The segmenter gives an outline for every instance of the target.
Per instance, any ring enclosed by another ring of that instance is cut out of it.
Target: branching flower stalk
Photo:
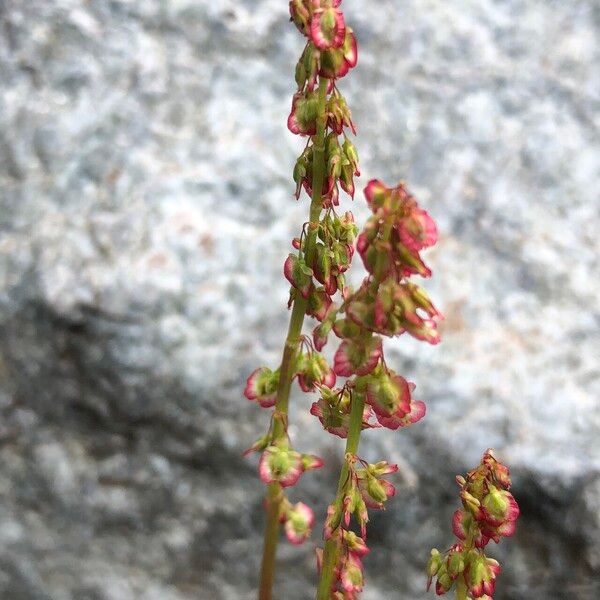
[[[289,130],[308,139],[293,172],[296,200],[304,190],[310,199],[309,219],[291,245],[296,250],[287,257],[282,271],[291,285],[289,305],[291,315],[281,363],[277,369],[257,368],[248,379],[244,395],[264,408],[273,408],[269,429],[247,452],[260,452],[259,475],[268,488],[266,504],[267,514],[258,600],[271,600],[280,524],[291,544],[301,544],[309,537],[315,521],[312,509],[302,502],[292,503],[286,493],[306,471],[323,466],[321,458],[294,450],[288,434],[288,407],[292,380],[296,379],[303,392],[320,394],[309,410],[329,433],[346,439],[345,454],[335,498],[328,508],[324,529],[324,550],[317,550],[319,574],[317,600],[354,600],[364,587],[362,558],[367,552],[368,509],[381,509],[396,489],[385,477],[399,468],[385,461],[370,464],[357,454],[362,430],[383,427],[395,430],[412,425],[425,416],[425,403],[412,397],[416,386],[391,369],[384,359],[382,338],[406,334],[435,345],[440,341],[437,325],[442,315],[412,278],[432,275],[420,253],[437,242],[437,229],[433,220],[402,183],[391,189],[378,180],[371,180],[365,188],[366,201],[372,213],[359,236],[351,211],[338,215],[339,189],[354,197],[354,177],[359,175],[357,151],[347,135],[355,129],[348,106],[336,84],[357,62],[357,42],[340,9],[341,0],[291,0],[291,19],[308,41],[295,70],[297,87],[288,121]],[[494,540],[494,520],[507,498],[501,491],[489,507],[477,494],[482,490],[467,488],[464,502],[480,502],[489,527],[480,534]],[[344,280],[355,252],[355,245],[368,274],[355,291]],[[465,541],[460,550],[466,565],[473,555],[471,523],[479,517],[464,512]],[[341,340],[331,367],[321,352],[332,333]],[[481,597],[470,579],[456,579],[460,598]],[[432,568],[438,575],[438,589],[450,589],[437,557]],[[310,336],[301,334],[306,314],[319,322]],[[350,527],[353,519],[360,529],[360,536]],[[345,382],[335,387],[339,377]]]
[[[511,536],[515,532],[517,519],[519,515],[519,507],[514,497],[509,491],[511,484],[508,468],[496,459],[492,449],[484,453],[480,465],[467,473],[466,477],[457,476],[456,480],[461,489],[460,496],[463,507],[454,513],[452,523],[453,531],[458,539],[443,555],[436,549],[431,550],[431,557],[428,564],[428,589],[434,577],[437,578],[435,588],[437,595],[444,595],[454,587],[457,600],[491,600],[495,589],[496,577],[501,571],[499,563],[495,560],[486,556],[484,549],[492,539],[498,544],[501,537]]]
[[[302,454],[292,449],[287,433],[289,397],[292,379],[296,376],[303,391],[312,391],[322,384],[334,385],[335,375],[310,341],[301,335],[305,314],[322,321],[332,305],[332,295],[345,288],[344,273],[349,266],[354,250],[355,226],[351,212],[338,217],[335,210],[339,203],[339,187],[352,196],[354,192],[354,176],[358,175],[358,157],[354,146],[346,136],[346,129],[354,130],[349,109],[335,82],[357,64],[357,51],[355,38],[338,7],[341,0],[293,0],[290,4],[291,19],[308,41],[297,66],[295,78],[298,88],[292,100],[292,109],[288,119],[288,127],[294,133],[309,139],[294,168],[297,200],[304,189],[311,198],[309,220],[292,244],[298,253],[290,254],[284,265],[284,273],[292,286],[289,305],[292,309],[282,360],[278,369],[259,368],[248,379],[244,395],[264,408],[274,407],[269,432],[248,450],[262,452],[259,469],[261,478],[268,485],[267,520],[261,569],[259,599],[268,600],[272,597],[275,557],[280,525],[283,521],[288,540],[300,544],[309,535],[314,519],[311,509],[301,503],[292,506],[284,493],[284,488],[294,485],[304,471],[322,466],[322,461],[314,456]]]
[[[325,429],[347,439],[345,457],[335,499],[329,507],[324,529],[325,547],[318,560],[320,575],[317,600],[352,599],[362,591],[364,579],[361,559],[368,551],[366,536],[369,509],[380,509],[395,492],[394,485],[383,477],[397,471],[397,466],[383,461],[371,464],[360,458],[357,453],[362,430],[381,426],[396,430],[414,424],[425,415],[425,404],[412,397],[415,386],[389,368],[383,354],[382,336],[393,337],[406,333],[435,345],[440,340],[436,322],[441,317],[424,290],[409,280],[414,275],[429,276],[431,272],[420,256],[421,251],[435,244],[437,237],[436,225],[401,183],[395,188],[388,188],[378,180],[372,180],[364,191],[372,214],[358,238],[357,247],[368,274],[357,291],[346,290],[344,303],[336,310],[332,310],[314,333],[322,344],[331,329],[342,341],[334,357],[334,374],[348,378],[341,389],[331,389],[325,385],[320,386],[321,397],[310,411],[320,419]],[[361,535],[357,536],[350,528],[352,518],[359,524]]]

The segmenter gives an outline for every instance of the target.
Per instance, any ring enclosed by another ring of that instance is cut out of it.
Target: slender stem
[[[456,598],[458,600],[467,600],[467,586],[461,573],[458,579],[457,583]]]
[[[294,371],[294,365],[305,314],[308,307],[308,300],[297,294],[293,306],[282,358],[275,410],[282,418],[273,419],[272,439],[276,440],[282,437],[286,432],[290,390]],[[319,82],[316,134],[313,141],[313,169],[312,194],[309,219],[310,223],[305,249],[306,263],[311,264],[316,250],[317,226],[322,209],[322,192],[325,175],[324,147],[326,123],[326,102],[329,80],[322,77]],[[272,600],[272,591],[275,568],[275,557],[279,534],[280,505],[282,496],[281,487],[277,484],[271,484],[268,491],[267,521],[265,531],[258,600]]]
[[[321,575],[318,587],[317,596],[317,600],[330,600],[334,571],[337,561],[338,546],[337,539],[333,536],[325,542]],[[352,401],[349,429],[346,446],[346,455],[351,454],[357,454],[362,427],[364,408],[364,396],[361,394],[355,394]],[[335,504],[339,506],[343,501],[343,496],[349,475],[349,468],[347,460],[345,460],[341,470]]]

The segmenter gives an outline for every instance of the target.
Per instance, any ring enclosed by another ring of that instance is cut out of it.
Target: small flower
[[[360,557],[354,553],[348,553],[342,560],[342,565],[340,571],[340,580],[341,586],[344,592],[353,594],[361,592],[364,586],[363,566]]]
[[[244,392],[245,397],[250,400],[255,401],[263,408],[268,408],[275,405],[277,398],[277,390],[279,379],[279,370],[272,371],[266,367],[261,367],[252,372],[248,378]]]
[[[476,548],[484,548],[488,543],[490,538],[488,536],[484,535],[480,528],[473,524],[474,520],[472,515],[470,512],[463,509],[459,509],[453,514],[452,525],[453,532],[459,540],[466,540],[470,530],[473,533],[473,542]]]
[[[332,305],[332,300],[323,287],[319,287],[312,290],[308,298],[308,303],[307,314],[315,318],[320,321],[323,321],[327,315]],[[316,349],[320,351],[320,348]]]
[[[302,454],[301,459],[302,457],[302,467],[303,471],[318,469],[324,465],[324,461],[319,457],[315,455],[306,454]]]
[[[391,482],[380,478],[377,470],[374,470],[373,465],[367,467],[356,471],[358,486],[362,497],[367,507],[372,508],[381,509],[388,498],[395,496],[395,488]],[[392,470],[386,471],[391,473],[397,471],[397,466],[393,464]]]
[[[373,408],[376,414],[386,417],[399,413],[403,416],[410,412],[411,404],[411,400],[409,384],[404,378],[393,373],[388,373],[382,369],[378,372],[371,374],[367,380],[366,389],[366,400]]]
[[[292,133],[303,136],[313,136],[316,132],[316,125],[318,110],[318,100],[317,93],[313,91],[299,92],[293,96],[291,111],[287,122],[288,128]]]
[[[310,12],[306,2],[306,0],[290,0],[289,7],[291,20],[302,34],[307,35],[308,25],[310,18]]]
[[[509,491],[501,490],[491,486],[489,492],[483,499],[481,503],[480,518],[483,533],[488,537],[498,543],[500,537],[508,537],[514,534],[516,527],[516,521],[520,513],[519,507],[515,499]]]
[[[337,375],[347,377],[355,374],[360,376],[369,374],[377,365],[382,355],[382,347],[381,338],[377,337],[369,337],[368,339],[360,340],[344,340],[338,349],[334,357],[334,370]]]
[[[419,208],[415,207],[409,214],[398,222],[396,226],[399,234],[400,242],[410,251],[416,253],[426,247],[433,246],[437,240],[437,227],[427,212]]]
[[[475,598],[480,598],[485,595],[489,596],[493,596],[495,588],[496,578],[501,572],[501,567],[497,561],[475,551],[470,551],[465,571],[465,579],[470,594]]]
[[[397,413],[388,417],[382,415],[378,415],[377,418],[380,424],[385,427],[390,429],[395,430],[401,427],[407,427],[416,423],[424,417],[426,413],[426,407],[423,401],[411,401],[409,412],[403,415]],[[415,384],[409,384],[413,386]]]
[[[298,382],[301,388],[305,392],[315,391],[318,386],[325,386],[331,388],[335,385],[336,379],[336,375],[322,355],[316,352],[312,352],[306,355],[302,355],[299,360],[298,371]]]
[[[290,542],[295,545],[299,545],[306,541],[310,535],[315,522],[314,513],[312,509],[302,502],[298,502],[293,508],[290,508],[286,516],[284,528],[287,537]]]
[[[319,74],[323,77],[330,79],[338,79],[345,76],[351,68],[356,66],[358,58],[356,39],[351,28],[346,27],[346,34],[342,48],[332,49],[321,52]]]
[[[259,472],[261,480],[266,484],[278,483],[283,487],[292,486],[296,484],[303,472],[302,455],[295,451],[285,448],[274,446],[268,446],[262,454],[259,464]]]
[[[308,298],[310,294],[312,286],[312,270],[306,265],[304,261],[294,254],[290,254],[286,260],[284,266],[284,274],[286,278],[290,283],[304,298]]]
[[[347,438],[350,420],[351,400],[350,393],[346,390],[333,390],[324,386],[320,388],[321,394],[321,398],[311,406],[310,413],[314,416],[318,417],[324,428],[331,433],[342,438]],[[371,422],[373,412],[369,406],[365,406],[363,413],[362,429],[380,427],[376,424]]]
[[[344,43],[346,35],[346,28],[343,14],[339,9],[331,7],[332,8],[319,9],[314,12],[310,25],[310,37],[312,41],[319,50],[327,50],[341,47]]]
[[[348,551],[360,557],[364,556],[370,552],[370,550],[367,546],[365,541],[360,537],[353,532],[348,530],[343,530],[343,542]]]

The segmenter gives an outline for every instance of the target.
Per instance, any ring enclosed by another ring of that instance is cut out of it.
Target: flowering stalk
[[[275,408],[278,417],[273,420],[272,437],[275,441],[285,435],[290,391],[293,377],[297,351],[304,318],[308,308],[308,298],[298,294],[293,301],[293,306],[281,364]],[[323,185],[325,167],[324,158],[325,103],[328,83],[326,78],[322,78],[319,83],[317,114],[317,131],[314,139],[313,188],[309,219],[309,233],[306,245],[307,264],[311,264],[316,249],[316,228],[311,226],[318,222],[322,209],[322,198],[319,192]],[[273,483],[269,485],[268,494],[267,523],[265,529],[263,556],[261,567],[259,599],[270,600],[274,577],[276,548],[278,540],[282,496],[280,484]]]
[[[429,276],[431,272],[422,260],[420,252],[436,243],[437,233],[434,222],[402,184],[390,189],[378,180],[372,180],[365,189],[365,196],[372,213],[357,241],[357,249],[369,274],[356,291],[346,290],[343,304],[330,312],[313,334],[316,343],[324,345],[331,330],[342,340],[335,354],[333,369],[337,376],[348,378],[342,388],[332,389],[325,384],[320,387],[321,397],[310,410],[330,433],[347,438],[346,451],[335,499],[328,509],[324,530],[325,548],[317,554],[320,577],[316,600],[353,599],[362,591],[364,579],[361,559],[369,550],[366,544],[368,509],[381,509],[386,501],[395,494],[395,487],[383,476],[396,472],[398,468],[383,461],[371,464],[361,459],[357,453],[362,430],[381,426],[396,429],[414,424],[425,415],[425,404],[411,397],[415,386],[389,368],[384,358],[381,336],[393,337],[406,333],[433,344],[439,343],[437,320],[441,317],[424,290],[410,280],[413,275]],[[359,524],[361,535],[357,536],[350,528],[352,518]]]
[[[491,539],[498,543],[501,537],[511,536],[515,532],[519,509],[517,502],[509,491],[511,483],[508,468],[496,459],[492,450],[488,450],[484,453],[480,466],[467,473],[466,478],[458,475],[457,482],[461,489],[460,495],[463,507],[454,513],[452,525],[458,541],[443,554],[436,549],[432,549],[428,567],[428,590],[431,585],[433,577],[437,577],[435,588],[437,595],[443,595],[455,587],[457,600],[473,600],[477,598],[484,600],[492,600],[497,575],[501,572],[499,562],[485,555],[484,549]]]
[[[247,382],[245,396],[265,408],[275,407],[268,432],[248,450],[262,452],[259,467],[260,478],[268,485],[267,516],[259,595],[260,600],[269,600],[272,596],[275,557],[280,523],[284,523],[285,534],[292,543],[301,543],[309,536],[314,519],[311,509],[302,503],[291,505],[283,489],[294,485],[305,470],[321,467],[322,461],[317,457],[300,453],[292,449],[287,431],[289,398],[292,380],[296,377],[302,390],[306,392],[316,391],[321,385],[335,385],[335,374],[310,339],[301,335],[304,318],[307,314],[322,322],[332,307],[334,294],[345,289],[344,273],[350,264],[354,249],[355,228],[351,212],[338,217],[334,209],[339,203],[339,186],[352,197],[354,190],[353,177],[359,174],[356,150],[346,136],[345,128],[354,131],[349,109],[335,82],[357,64],[356,40],[351,29],[347,27],[339,6],[342,0],[292,0],[289,5],[292,21],[308,41],[296,68],[297,91],[293,98],[287,127],[294,133],[309,139],[294,168],[297,200],[304,189],[311,198],[309,218],[300,235],[291,242],[297,253],[288,255],[283,272],[292,286],[289,305],[292,309],[289,326],[281,363],[276,371],[263,367],[252,372]],[[341,145],[338,139],[342,134],[345,138]]]

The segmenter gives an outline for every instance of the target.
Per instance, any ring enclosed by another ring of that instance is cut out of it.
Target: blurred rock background
[[[0,597],[9,600],[241,600],[254,598],[263,518],[255,463],[240,454],[267,426],[267,416],[240,396],[246,375],[259,364],[277,365],[287,322],[282,262],[307,212],[307,201],[293,202],[290,172],[303,143],[286,130],[295,63],[303,41],[287,20],[287,1],[275,0],[0,0]],[[389,361],[416,384],[429,409],[427,419],[409,431],[366,433],[363,454],[400,462],[399,493],[386,513],[373,518],[366,599],[425,599],[423,569],[431,546],[451,543],[450,516],[457,504],[453,476],[474,465],[489,445],[511,466],[522,515],[516,537],[491,550],[504,564],[496,600],[593,600],[600,597],[600,359],[600,135],[600,5],[597,0],[383,0],[376,2],[345,1],[346,14],[360,41],[360,65],[342,83],[358,125],[363,178],[405,179],[439,223],[442,241],[428,257],[435,275],[426,285],[446,315],[444,344],[434,348],[403,338],[390,345]],[[342,452],[341,441],[323,433],[308,412],[309,397],[298,395],[291,430],[300,448],[324,455],[327,468],[305,477],[295,493],[322,511],[332,494]],[[276,599],[307,600],[313,597],[313,548],[281,546]],[[356,197],[356,213],[365,216],[362,197]]]

